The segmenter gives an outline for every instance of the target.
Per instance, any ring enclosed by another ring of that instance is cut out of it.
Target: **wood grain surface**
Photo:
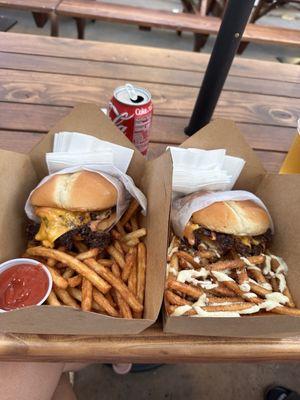
[[[98,19],[113,22],[125,23],[153,27],[171,29],[178,31],[184,31],[208,34],[217,34],[220,26],[220,20],[218,18],[185,13],[174,13],[166,11],[121,5],[102,2],[95,2],[92,0],[64,0],[57,6],[57,14],[62,15],[81,18]],[[298,30],[248,24],[243,35],[243,41],[252,42],[296,46],[300,46],[300,31]]]
[[[112,336],[108,337],[27,335],[15,334],[0,335],[0,360],[21,361],[26,360],[37,361],[96,362],[124,362],[147,363],[155,362],[159,363],[204,362],[247,362],[251,361],[260,362],[299,360],[300,356],[300,338],[282,339],[260,339],[223,338],[191,336],[179,336],[162,333],[161,326],[157,324],[136,336]]]
[[[0,7],[11,8],[20,9],[39,12],[46,12],[55,10],[60,1],[61,0],[0,0]]]
[[[208,60],[208,55],[176,51],[106,43],[102,43],[7,33],[0,33],[0,146],[8,150],[27,153],[59,119],[67,115],[75,103],[91,101],[105,107],[116,85],[129,81],[150,89],[154,103],[154,115],[149,153],[152,158],[162,154],[168,144],[178,145],[185,139],[184,128],[187,124]],[[131,362],[162,362],[166,363],[210,361],[279,361],[300,359],[300,338],[280,340],[274,339],[238,339],[167,335],[163,333],[159,324],[139,335],[124,337],[86,337],[14,334],[0,335],[0,360],[21,360]],[[296,121],[300,111],[299,95],[300,75],[299,67],[283,64],[236,58],[214,116],[225,117],[236,121],[249,144],[254,149],[268,171],[277,173],[296,131]]]

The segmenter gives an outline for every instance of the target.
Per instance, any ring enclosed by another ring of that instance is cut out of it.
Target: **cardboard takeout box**
[[[282,257],[286,262],[289,268],[287,282],[295,301],[297,307],[300,308],[300,222],[300,175],[290,175],[268,174],[233,122],[222,120],[215,120],[183,143],[181,147],[187,148],[216,149],[225,148],[228,155],[241,157],[247,162],[234,188],[251,191],[261,198],[268,208],[275,226],[275,232],[271,249],[272,253]],[[244,337],[286,337],[300,334],[300,317],[295,317],[283,315],[255,316],[250,316],[238,318],[212,318],[170,317],[164,311],[164,332],[197,335]],[[164,167],[165,173],[172,174],[172,168],[168,169],[168,161],[165,157],[166,164]],[[171,185],[166,189],[171,191]]]
[[[133,145],[113,124],[100,110],[96,105],[78,105],[69,115],[58,123],[28,155],[0,150],[0,198],[1,202],[0,217],[1,224],[0,239],[1,253],[0,262],[19,257],[24,251],[26,247],[25,228],[26,216],[24,210],[25,202],[30,192],[43,177],[48,174],[45,159],[45,153],[52,151],[54,133],[62,131],[74,131],[96,136],[100,139],[112,142],[135,150],[132,160],[127,173],[133,178],[136,184],[146,195],[148,202],[148,210],[147,215],[142,222],[147,229],[147,236],[145,241],[147,248],[147,263],[144,319],[129,320],[110,317],[90,312],[83,312],[69,307],[35,306],[0,314],[0,332],[48,334],[67,334],[90,335],[115,334],[135,334],[141,332],[156,321],[161,307],[163,293],[164,273],[161,277],[157,271],[163,271],[167,241],[169,208],[160,205],[170,204],[170,192],[164,189],[171,186],[170,175],[164,176],[161,172],[163,167],[161,158],[148,163]]]

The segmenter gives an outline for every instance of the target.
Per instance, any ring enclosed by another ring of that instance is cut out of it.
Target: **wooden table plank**
[[[279,339],[260,339],[223,338],[191,336],[178,336],[162,333],[161,328],[158,324],[135,336],[116,336],[102,337],[38,335],[12,334],[0,335],[0,360],[19,361],[35,361],[94,362],[124,362],[147,363],[155,362],[160,363],[207,362],[235,362],[239,361],[246,362],[253,361],[260,362],[300,360],[300,338]]]
[[[0,129],[5,130],[39,132],[43,133],[49,131],[55,124],[58,120],[67,115],[70,111],[70,107],[59,107],[18,103],[10,103],[0,102]],[[256,149],[287,152],[290,146],[296,131],[294,128],[280,127],[256,124],[236,123],[244,134],[250,146]],[[162,116],[154,115],[151,131],[151,141],[159,143],[168,143],[178,145],[184,141],[187,137],[184,133],[184,129],[188,122],[188,118],[182,117]],[[174,122],[177,126],[174,130]]]
[[[164,49],[121,44],[90,41],[80,41],[72,39],[58,39],[49,37],[19,34],[15,33],[0,33],[0,51],[24,54],[30,54],[68,58],[75,59],[100,61],[133,65],[139,65],[188,71],[204,72],[207,66],[209,56],[205,54]],[[300,83],[300,66],[276,63],[276,69],[274,69],[274,62],[263,61],[236,57],[229,74],[233,76],[251,77],[255,78],[262,77],[266,80],[276,80],[286,82],[291,82]]]
[[[0,52],[0,68],[16,70],[41,72],[82,76],[97,77],[115,79],[115,77],[120,77],[124,80],[134,80],[135,82],[158,83],[200,88],[204,73],[200,72],[190,71],[175,70],[164,68],[155,68],[143,66],[138,66],[86,60],[75,60],[71,59],[45,56],[42,57],[33,55]],[[299,97],[300,89],[300,84],[287,82],[283,92],[282,82],[274,80],[270,80],[240,77],[238,76],[228,76],[224,89],[239,92],[246,92],[292,97]]]
[[[10,8],[17,9],[34,11],[39,12],[43,12],[54,11],[59,3],[61,1],[59,0],[29,0],[23,1],[25,0],[0,0],[0,7]]]
[[[42,138],[45,134],[23,131],[16,131],[0,130],[0,148],[7,150],[20,152],[21,153],[28,153]],[[277,173],[287,153],[281,152],[276,152],[257,150],[256,153],[261,160],[265,168],[269,172]],[[148,153],[148,158],[152,159],[161,155],[165,151],[166,147],[170,145],[175,145],[170,143],[157,143],[151,142]]]
[[[115,22],[153,27],[171,29],[178,31],[192,32],[217,35],[220,27],[220,19],[214,17],[183,13],[178,14],[163,10],[155,10],[153,9],[101,2],[95,2],[92,0],[63,0],[57,8],[57,13],[61,15],[80,18],[96,19]],[[295,29],[275,28],[277,27],[248,24],[244,32],[242,41],[273,44],[278,45],[299,46],[300,40],[300,32]]]
[[[97,102],[104,108],[116,87],[125,83],[122,79],[117,80],[87,77],[82,77],[58,74],[51,74],[27,71],[6,70],[2,69],[0,73],[0,101],[61,106],[73,106],[80,102]],[[293,98],[247,93],[229,92],[224,91],[219,100],[214,117],[233,118],[238,122],[259,123],[269,125],[296,127],[298,116],[300,112],[300,105]],[[177,86],[149,83],[145,84],[132,81],[148,88],[151,92],[154,104],[154,115],[169,115],[189,117],[193,108],[198,89],[194,88],[189,88],[182,86],[179,91]]]

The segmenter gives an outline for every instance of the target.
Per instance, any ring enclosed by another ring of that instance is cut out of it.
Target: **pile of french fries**
[[[174,235],[168,250],[167,269],[167,275],[165,293],[165,307],[169,316],[189,316],[202,317],[219,316],[234,317],[275,313],[296,316],[300,316],[300,311],[296,307],[286,281],[287,267],[283,260],[271,254],[265,254],[249,257],[241,257],[230,260],[225,260],[212,263],[201,263],[198,257],[194,257],[192,253],[180,249],[180,239]]]
[[[113,240],[111,245],[102,251],[97,248],[88,249],[82,241],[78,240],[74,241],[74,246],[78,251],[77,253],[69,252],[64,248],[52,249],[41,246],[28,248],[23,256],[37,259],[47,267],[53,279],[53,288],[47,300],[47,304],[54,306],[69,306],[87,311],[91,311],[114,317],[129,318],[142,318],[143,312],[146,272],[146,246],[141,240],[146,234],[146,229],[138,227],[138,204],[134,199],[121,219],[115,226],[111,232]]]

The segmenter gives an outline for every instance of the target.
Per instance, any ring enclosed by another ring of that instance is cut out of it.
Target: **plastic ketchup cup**
[[[17,259],[13,259],[5,262],[0,265],[0,312],[4,312],[22,308],[28,306],[43,304],[51,292],[52,286],[52,278],[50,273],[46,267],[38,261],[25,258],[21,258]]]

